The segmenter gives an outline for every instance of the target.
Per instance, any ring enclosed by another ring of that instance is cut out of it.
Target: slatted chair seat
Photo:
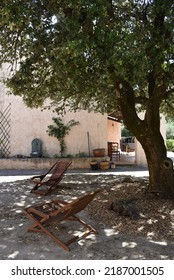
[[[54,190],[58,188],[59,183],[62,179],[66,171],[71,164],[73,162],[65,161],[58,161],[44,174],[35,176],[31,178],[31,181],[36,184],[35,185],[31,192],[40,195],[45,195],[49,194]],[[48,176],[51,171],[52,171],[51,175],[49,176]]]
[[[83,238],[91,233],[96,233],[96,230],[88,224],[75,215],[78,213],[85,209],[85,208],[94,198],[101,190],[97,190],[87,194],[69,203],[65,201],[61,200],[53,200],[49,202],[45,202],[38,205],[35,205],[24,209],[24,212],[33,223],[33,225],[27,230],[33,232],[42,232],[46,234],[50,237],[61,247],[68,252],[70,250],[69,245],[74,242]],[[73,221],[78,222],[83,225],[87,229],[80,234],[81,235],[76,235],[72,238],[65,242],[59,239],[53,232],[49,230],[49,226],[56,224],[58,231],[59,229],[59,235],[61,231],[60,227],[60,223],[64,221]]]

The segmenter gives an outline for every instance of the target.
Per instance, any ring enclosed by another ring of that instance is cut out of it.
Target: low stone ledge
[[[4,158],[6,159],[2,158],[4,159],[0,159],[0,169],[48,169],[59,159],[51,158]],[[69,168],[70,169],[85,169],[90,168],[90,162],[93,158],[91,157],[85,157],[83,158],[62,158],[59,160],[66,161],[71,161],[72,163]],[[95,158],[95,159],[99,161],[103,159],[103,158],[99,157],[101,158]],[[108,157],[104,157],[108,159],[110,158]]]

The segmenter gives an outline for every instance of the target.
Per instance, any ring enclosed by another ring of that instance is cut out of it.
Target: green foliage
[[[67,154],[66,157],[68,158],[72,158],[75,157],[71,154]]]
[[[169,119],[168,117],[166,124],[166,138],[169,139],[174,139],[174,122],[173,118],[171,119],[172,118]]]
[[[52,0],[48,1],[42,0],[10,1],[2,0],[0,6],[0,62],[12,63],[13,74],[7,81],[7,85],[14,94],[22,96],[25,102],[31,107],[43,105],[46,98],[51,98],[59,109],[64,111],[68,105],[73,109],[85,108],[111,112],[120,109],[120,98],[122,94],[126,97],[129,88],[133,91],[133,96],[129,95],[130,100],[129,105],[135,102],[146,108],[152,92],[157,92],[153,88],[154,84],[158,89],[158,94],[162,86],[163,91],[158,97],[162,109],[173,105],[173,83],[174,79],[173,60],[174,47],[173,36],[174,25],[173,2],[164,0],[152,1],[120,0],[116,1],[104,0],[70,0],[62,1]],[[18,67],[14,68],[17,61]],[[169,98],[170,102],[166,103]]]
[[[133,136],[133,134],[124,126],[122,126],[121,131],[121,135],[122,137],[126,137]]]
[[[60,158],[62,157],[58,154],[54,154],[54,156],[52,157],[56,158]]]
[[[80,152],[76,154],[76,157],[82,158],[83,157],[87,157],[87,154],[84,152]]]
[[[60,117],[53,117],[54,125],[49,125],[48,128],[48,135],[56,137],[60,143],[60,153],[62,158],[65,154],[66,148],[67,148],[65,142],[65,136],[68,135],[72,127],[79,124],[79,122],[77,121],[71,120],[66,124],[65,125]]]
[[[167,150],[170,151],[174,152],[174,139],[167,139],[166,142]]]

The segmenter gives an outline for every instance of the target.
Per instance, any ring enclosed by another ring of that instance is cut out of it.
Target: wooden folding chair
[[[38,175],[31,178],[32,182],[36,183],[35,184],[34,188],[30,191],[33,193],[41,195],[46,195],[50,193],[54,190],[58,188],[58,185],[65,173],[68,168],[72,162],[66,161],[57,161],[46,173],[42,175]],[[52,171],[52,173],[50,177],[46,176]],[[40,188],[40,190],[37,189]]]
[[[70,250],[68,246],[72,243],[90,234],[91,232],[96,233],[96,230],[89,225],[85,222],[76,216],[76,214],[83,210],[94,198],[100,190],[95,190],[97,191],[92,192],[81,197],[69,203],[65,201],[61,200],[55,200],[26,208],[24,212],[33,223],[33,225],[27,231],[34,232],[44,232],[54,240],[60,246],[65,250],[69,251]],[[53,224],[59,224],[55,226],[58,227],[62,221],[75,221],[80,223],[88,229],[80,234],[81,235],[77,235],[65,242],[62,241],[56,236],[49,230],[49,226]]]

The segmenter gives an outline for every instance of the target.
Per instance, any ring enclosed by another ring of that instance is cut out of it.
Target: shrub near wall
[[[174,139],[167,139],[166,142],[166,146],[168,151],[170,151],[174,152]]]

